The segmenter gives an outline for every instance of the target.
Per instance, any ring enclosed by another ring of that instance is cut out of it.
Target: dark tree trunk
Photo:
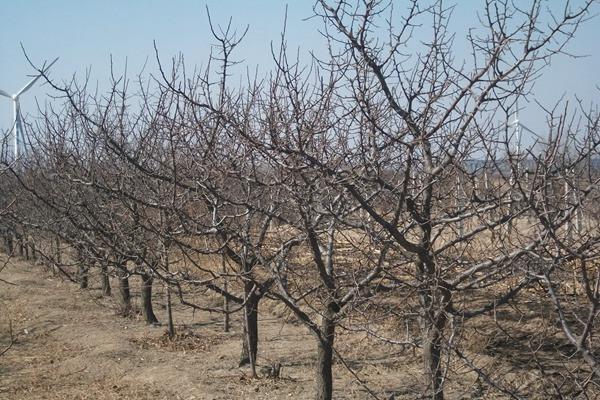
[[[128,316],[131,311],[131,296],[129,282],[129,274],[125,267],[124,262],[123,262],[116,266],[119,279],[119,289],[121,304],[121,311],[124,316]]]
[[[175,333],[174,329],[174,325],[172,307],[171,292],[170,287],[167,282],[165,286],[166,294],[167,319],[168,331],[168,335],[171,340],[173,338]]]
[[[16,238],[18,249],[18,255],[22,257],[24,256],[25,252],[23,240],[23,238],[20,234],[16,234]]]
[[[256,369],[256,364],[258,341],[258,304],[261,298],[257,293],[254,282],[247,278],[244,283],[244,298],[246,302],[244,306],[244,330],[242,350],[239,366],[250,364],[252,376],[257,378]],[[240,273],[250,275],[254,265],[248,262],[247,252],[249,251],[245,245],[242,252],[242,259],[240,265]]]
[[[102,290],[102,294],[105,296],[110,296],[111,294],[111,289],[107,262],[103,260],[102,262],[101,260],[101,270]]]
[[[253,282],[249,281],[245,283],[245,290],[247,301],[244,307],[244,331],[242,353],[239,365],[241,366],[249,364],[251,365],[254,376],[255,372],[258,342],[258,307],[260,299],[260,296],[252,292],[254,286]]]
[[[423,346],[424,377],[427,390],[427,397],[434,400],[444,400],[441,359],[442,361],[443,347],[442,335],[446,324],[446,316],[442,304],[451,299],[439,288],[435,287],[431,287],[421,290],[420,297],[422,310],[421,323],[421,330]]]
[[[11,233],[8,233],[5,237],[6,249],[7,247],[8,254],[12,254],[14,250],[13,237]]]
[[[61,241],[59,237],[56,237],[55,242],[55,251],[54,260],[57,266],[62,264]]]
[[[30,238],[29,244],[30,250],[31,259],[34,261],[37,261],[37,249],[36,251],[35,241],[32,239],[34,238]]]
[[[89,269],[88,260],[86,248],[83,246],[78,246],[77,250],[78,277],[80,285],[80,289],[88,289],[88,273]]]
[[[150,273],[142,272],[140,275],[142,279],[141,294],[142,310],[142,314],[144,318],[147,323],[154,324],[159,323],[153,311],[152,300],[152,290],[153,278]]]
[[[332,399],[333,387],[333,378],[332,374],[333,358],[333,349],[335,334],[335,322],[333,318],[335,305],[332,303],[322,317],[320,330],[322,335],[318,342],[316,372],[316,400],[328,400]]]
[[[60,238],[51,238],[50,243],[50,252],[49,256],[47,260],[48,266],[52,271],[53,275],[56,276],[58,272],[58,265],[60,265]]]
[[[171,296],[171,289],[168,281],[166,281],[165,284],[166,309],[167,311],[167,331],[169,339],[173,339],[175,332],[173,317],[172,301]],[[163,253],[161,256],[160,263],[164,271],[168,273],[170,266],[168,250],[168,242],[163,241],[162,245]]]
[[[27,235],[25,234],[22,238],[23,255],[26,260],[29,260],[30,258],[29,245],[29,239]]]
[[[442,348],[441,331],[443,323],[440,319],[440,317],[436,317],[436,321],[424,321],[423,332],[423,358],[425,374],[425,384],[427,385],[429,397],[434,400],[444,400],[442,384],[442,371],[441,364]]]
[[[80,289],[87,289],[88,287],[88,276],[89,268],[85,263],[84,261],[80,261],[78,267],[79,271],[78,272],[80,285]]]
[[[223,296],[224,304],[223,302],[224,320],[224,331],[229,333],[230,328],[229,299],[227,296]],[[222,263],[223,285],[223,289],[226,293],[228,290],[228,282],[226,264],[226,257],[224,253],[222,256]]]

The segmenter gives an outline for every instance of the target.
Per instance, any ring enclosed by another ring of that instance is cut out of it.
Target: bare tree
[[[333,165],[312,155],[310,148],[287,148],[289,152],[303,158],[306,163],[342,182],[342,186],[386,234],[383,241],[392,243],[406,260],[405,266],[393,274],[399,279],[410,279],[418,298],[425,381],[428,397],[442,399],[446,373],[444,349],[452,345],[452,336],[447,336],[448,324],[456,316],[472,318],[507,302],[532,281],[532,276],[523,276],[515,287],[502,291],[486,306],[474,309],[462,300],[465,294],[499,284],[509,278],[506,272],[525,263],[532,252],[543,251],[546,236],[565,223],[565,215],[546,224],[540,223],[509,236],[501,234],[505,228],[529,212],[531,206],[514,194],[514,188],[522,184],[519,168],[521,154],[514,154],[508,126],[495,134],[493,121],[514,109],[516,100],[526,94],[548,60],[561,52],[581,22],[589,17],[592,1],[546,14],[540,1],[525,9],[509,3],[487,3],[480,16],[482,26],[471,30],[467,36],[472,59],[463,61],[453,55],[454,36],[448,29],[452,9],[439,2],[411,2],[399,17],[391,3],[377,1],[350,3],[320,1],[315,12],[323,17],[331,51],[331,60],[323,60],[322,67],[337,72],[344,77],[335,83],[340,100],[338,117],[346,122],[312,134],[335,136],[338,143],[348,144],[345,156],[350,166]],[[450,212],[447,205],[453,203],[444,184],[467,172],[469,159],[486,154],[493,158],[501,177],[500,193],[491,200],[460,205]],[[497,240],[485,259],[470,256],[489,234],[495,234]],[[433,27],[411,54],[405,54],[404,47],[416,40],[419,26]],[[489,220],[487,210],[501,209],[501,218]],[[518,175],[518,180],[508,179],[503,163]],[[497,158],[501,150],[509,156],[505,162]],[[589,144],[595,151],[596,141]],[[541,20],[552,21],[543,26]]]

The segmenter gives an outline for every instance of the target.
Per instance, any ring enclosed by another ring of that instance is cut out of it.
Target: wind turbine
[[[527,161],[521,159],[521,149],[522,135],[523,131],[528,132],[535,136],[539,136],[535,132],[530,129],[520,122],[518,115],[519,110],[518,103],[516,101],[515,116],[513,121],[510,125],[514,126],[516,141],[516,167],[511,174],[510,179],[511,188],[514,185],[517,179],[521,179],[521,173],[523,168],[525,171],[524,182],[526,186],[529,181],[529,169],[527,165]],[[508,223],[508,233],[511,234],[513,227],[513,222],[511,218]],[[514,210],[514,204],[512,201],[509,206],[510,210],[510,214],[512,215]]]
[[[515,119],[509,124],[515,126],[516,146],[516,154],[518,159],[521,154],[521,143],[522,135],[523,131],[525,131],[535,136],[535,137],[539,137],[539,135],[520,122],[518,115],[519,109],[517,102],[515,113]]]
[[[58,59],[57,57],[55,60],[46,67],[43,67],[40,73],[34,76],[32,80],[28,83],[15,94],[11,95],[0,89],[0,95],[10,98],[13,102],[14,120],[13,128],[14,150],[14,160],[17,160],[19,153],[19,136],[23,143],[25,142],[24,134],[22,128],[22,117],[19,99],[21,95],[32,87],[39,78],[43,76]]]

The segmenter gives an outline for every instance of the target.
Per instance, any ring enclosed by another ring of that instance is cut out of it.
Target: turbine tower
[[[17,160],[19,153],[19,138],[25,144],[25,139],[22,127],[22,123],[23,123],[19,99],[22,94],[31,88],[38,79],[46,73],[49,69],[58,59],[57,57],[55,60],[46,67],[43,67],[40,73],[34,76],[32,80],[16,93],[12,95],[0,89],[0,95],[10,98],[13,102],[14,120],[13,126],[14,154],[14,160]]]
[[[518,179],[524,179],[524,184],[527,185],[529,181],[529,169],[527,163],[527,159],[523,160],[521,152],[522,138],[523,130],[537,136],[537,134],[520,122],[518,114],[519,112],[518,102],[516,102],[514,121],[508,124],[514,126],[516,141],[516,167],[511,174],[510,179],[511,188]],[[512,234],[513,224],[512,218],[508,223],[508,234]],[[510,215],[513,215],[514,209],[514,204],[512,201],[509,206],[510,210]],[[523,178],[521,175],[524,169],[525,174]]]
[[[525,131],[537,137],[540,137],[536,133],[520,122],[518,115],[519,111],[518,103],[517,102],[515,112],[515,119],[509,124],[515,126],[516,146],[516,152],[517,158],[520,158],[521,154],[522,135],[524,130]]]

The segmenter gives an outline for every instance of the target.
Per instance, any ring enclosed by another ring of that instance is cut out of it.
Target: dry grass
[[[156,349],[166,349],[170,351],[195,352],[201,353],[210,351],[219,343],[223,341],[225,335],[220,335],[213,333],[200,335],[184,327],[178,328],[171,339],[166,331],[161,336],[153,337],[143,336],[139,338],[131,338],[132,343],[143,350]]]

